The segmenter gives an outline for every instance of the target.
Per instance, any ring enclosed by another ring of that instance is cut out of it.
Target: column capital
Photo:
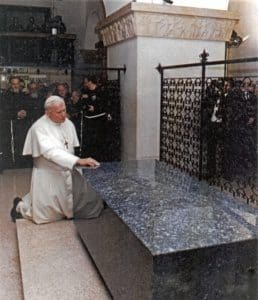
[[[178,39],[202,40],[221,41],[228,41],[231,36],[233,28],[239,19],[239,15],[233,12],[221,10],[174,6],[141,3],[135,2],[131,2],[109,16],[98,24],[96,30],[102,37],[104,45],[108,46],[136,37],[154,37]]]

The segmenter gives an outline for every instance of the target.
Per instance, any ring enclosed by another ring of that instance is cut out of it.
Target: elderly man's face
[[[50,106],[46,111],[46,113],[51,120],[56,123],[63,123],[65,121],[66,117],[66,108],[65,103],[61,102],[60,103],[56,103]]]
[[[36,83],[31,83],[29,86],[29,90],[30,92],[34,92],[37,91],[38,87]]]
[[[80,96],[78,92],[77,91],[73,91],[71,97],[71,99],[73,103],[77,103],[80,99]]]
[[[58,95],[64,98],[66,95],[67,94],[67,90],[65,86],[61,85],[60,84],[57,88]]]
[[[13,92],[18,93],[20,90],[20,80],[16,78],[15,78],[11,80],[11,88]]]

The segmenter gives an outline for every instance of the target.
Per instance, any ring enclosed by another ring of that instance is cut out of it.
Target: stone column
[[[234,26],[238,19],[237,15],[229,11],[173,6],[150,4],[132,2],[109,16],[97,26],[97,31],[101,34],[104,44],[108,49],[108,65],[113,67],[126,65],[127,69],[126,74],[121,78],[122,146],[122,159],[143,159],[159,157],[160,112],[160,74],[155,69],[159,63],[166,65],[182,64],[196,62],[200,62],[199,55],[205,48],[210,55],[208,60],[220,60],[225,58],[225,41],[229,40]],[[170,76],[201,76],[201,69],[181,69],[171,72]],[[223,67],[216,66],[208,70],[208,75],[223,76]]]

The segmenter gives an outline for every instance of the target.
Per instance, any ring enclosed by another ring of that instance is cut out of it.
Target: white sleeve
[[[68,168],[68,169],[72,170],[76,163],[79,158],[79,157],[76,156],[64,150],[56,148],[52,148],[45,152],[43,154],[44,157],[49,160],[64,168]]]
[[[79,147],[80,145],[77,134],[76,130],[74,125],[72,123],[72,128],[73,142],[73,147]]]

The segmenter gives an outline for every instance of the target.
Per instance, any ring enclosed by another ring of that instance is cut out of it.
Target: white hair
[[[60,103],[65,103],[63,98],[60,97],[55,95],[51,95],[53,96],[48,97],[45,102],[44,106],[45,110],[47,110],[53,105]]]

